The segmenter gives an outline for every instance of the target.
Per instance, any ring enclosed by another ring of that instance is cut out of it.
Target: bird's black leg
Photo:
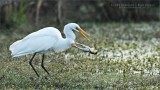
[[[29,62],[29,63],[34,71],[35,71],[36,75],[39,77],[39,75],[35,69],[32,64],[33,58],[35,57],[36,53],[34,53],[32,57]]]
[[[49,76],[49,73],[44,66],[43,62],[44,64],[44,57],[45,55],[43,53],[42,58],[41,67],[46,71]]]

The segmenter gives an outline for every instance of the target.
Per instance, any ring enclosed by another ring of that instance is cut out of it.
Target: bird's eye
[[[76,26],[76,30],[79,30],[78,26],[77,28]]]

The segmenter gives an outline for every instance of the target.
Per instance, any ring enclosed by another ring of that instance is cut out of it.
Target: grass
[[[45,65],[51,75],[49,77],[40,66],[41,54],[37,55],[34,61],[34,65],[39,74],[41,75],[39,79],[29,65],[28,62],[31,57],[31,55],[24,56],[16,58],[12,58],[8,49],[9,45],[18,39],[22,38],[31,32],[37,30],[31,26],[24,26],[28,29],[26,31],[24,27],[20,27],[16,30],[10,30],[4,31],[0,35],[0,71],[0,89],[47,89],[58,89],[62,90],[79,89],[89,90],[96,89],[102,90],[103,89],[111,90],[118,89],[123,90],[127,89],[150,90],[158,90],[160,87],[160,74],[159,76],[160,66],[159,62],[160,58],[160,22],[150,22],[146,23],[143,22],[139,23],[96,23],[85,23],[81,25],[85,30],[91,34],[91,42],[87,42],[84,38],[78,38],[80,37],[77,33],[77,41],[91,46],[95,43],[99,51],[97,55],[89,54],[73,48],[61,53],[47,53],[45,60]],[[13,33],[7,33],[11,31]]]

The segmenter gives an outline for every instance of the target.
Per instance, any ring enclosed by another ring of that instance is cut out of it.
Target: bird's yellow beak
[[[79,31],[81,35],[82,35],[89,41],[91,40],[86,36],[89,36],[89,34],[82,29],[80,28],[78,28]]]

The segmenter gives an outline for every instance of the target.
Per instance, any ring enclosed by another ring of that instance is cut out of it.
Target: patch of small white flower
[[[135,70],[134,71],[132,67],[133,73],[141,73],[141,71],[142,71],[147,74],[152,74],[156,75],[159,74],[160,69],[158,65],[160,62],[160,58],[158,46],[160,46],[160,39],[158,38],[153,38],[153,39],[145,41],[134,41],[136,40],[131,41],[119,40],[115,41],[115,44],[118,44],[113,46],[115,47],[106,48],[104,47],[100,50],[99,51],[97,55],[95,55],[88,53],[79,53],[82,51],[78,51],[76,56],[69,53],[65,55],[65,59],[68,60],[72,59],[76,57],[77,58],[74,60],[79,60],[81,58],[95,60],[99,60],[100,62],[104,62],[108,60],[113,61],[118,61],[127,62],[131,60],[131,65],[135,65],[135,67],[139,70]],[[124,47],[129,47],[127,45],[134,46],[133,47],[127,48]],[[127,44],[126,46],[126,42]],[[121,45],[118,45],[119,44]]]

